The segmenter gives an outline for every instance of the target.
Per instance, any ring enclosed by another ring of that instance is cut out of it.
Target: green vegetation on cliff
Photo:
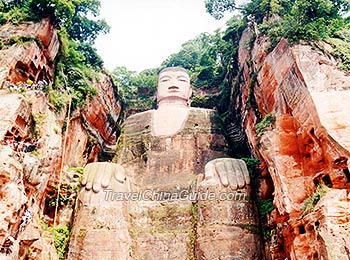
[[[58,259],[62,260],[65,259],[65,255],[67,251],[68,247],[68,241],[70,233],[71,230],[69,226],[53,226],[49,227],[45,222],[41,221],[41,225],[44,230],[48,232],[52,233],[54,240],[58,256]]]
[[[296,41],[301,39],[310,40],[323,39],[335,36],[336,32],[345,28],[348,29],[348,19],[344,17],[350,9],[350,2],[346,0],[316,0],[312,1],[306,0],[253,0],[249,1],[241,8],[236,8],[234,0],[206,0],[207,11],[216,19],[220,19],[225,11],[232,11],[236,9],[240,9],[246,18],[254,19],[260,27],[262,31],[277,37],[285,37],[292,41]]]
[[[271,41],[271,49],[277,44],[282,37],[286,38],[290,43],[294,43],[300,40],[312,41],[323,40],[331,44],[335,49],[331,54],[342,61],[343,64],[342,69],[349,71],[350,67],[349,63],[350,41],[350,18],[349,14],[350,8],[350,2],[347,0],[317,0],[313,1],[305,0],[254,0],[248,1],[243,7],[237,7],[234,0],[205,0],[207,10],[214,18],[218,19],[222,18],[224,13],[239,10],[244,16],[243,20],[256,22],[259,29],[260,33],[267,35]]]
[[[256,137],[259,139],[266,130],[268,128],[273,127],[273,126],[275,123],[275,116],[272,114],[267,114],[263,119],[261,122],[257,123],[255,127],[256,133]]]
[[[67,98],[61,98],[62,90],[66,90],[69,88],[72,98],[72,102],[73,108],[84,105],[87,99],[97,93],[95,88],[92,85],[93,80],[96,79],[96,71],[100,71],[104,68],[102,60],[97,53],[95,48],[92,46],[98,34],[109,32],[109,27],[104,20],[95,19],[99,14],[100,0],[29,0],[25,1],[17,0],[1,0],[0,5],[0,25],[8,22],[15,24],[22,22],[31,21],[37,22],[44,18],[48,18],[51,22],[58,30],[61,44],[61,48],[58,56],[56,59],[56,69],[54,85],[47,90],[50,92],[50,97],[56,97],[52,102],[57,103],[58,109],[62,109],[67,102]]]
[[[202,33],[194,39],[183,44],[179,52],[171,55],[162,63],[162,67],[175,66],[181,66],[188,70],[191,74],[192,83],[194,87],[213,86],[219,86],[225,75],[225,70],[224,66],[229,58],[225,55],[229,47],[223,37],[222,33],[217,30],[214,34]]]
[[[139,73],[129,70],[125,67],[117,67],[113,72],[114,81],[117,83],[119,91],[124,98],[124,101],[128,109],[136,111],[144,111],[150,109],[154,107],[154,96],[156,91],[157,83],[158,72],[158,68],[151,69],[147,69]]]
[[[326,193],[330,191],[330,188],[327,186],[323,184],[319,184],[316,189],[316,190],[311,196],[304,200],[303,205],[303,210],[304,214],[307,214],[313,211],[315,207],[315,206]]]

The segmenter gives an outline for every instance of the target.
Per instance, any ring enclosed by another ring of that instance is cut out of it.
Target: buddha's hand
[[[126,182],[126,177],[124,168],[118,164],[106,162],[98,162],[96,163],[90,163],[85,166],[82,181],[82,187],[83,185],[87,191],[92,190],[97,193],[102,189],[107,188],[117,192],[119,187]]]
[[[81,182],[82,186],[79,196],[79,199],[85,204],[92,204],[96,203],[101,200],[107,191],[114,192],[127,192],[129,188],[129,184],[125,173],[125,169],[119,164],[112,163],[106,162],[88,163],[84,168],[83,177]]]
[[[248,170],[244,161],[239,159],[227,158],[220,158],[208,162],[205,167],[205,174],[199,176],[197,181],[197,185],[202,188],[215,187],[219,188],[221,187],[230,188],[231,190],[235,190],[243,188],[250,184],[250,179]]]

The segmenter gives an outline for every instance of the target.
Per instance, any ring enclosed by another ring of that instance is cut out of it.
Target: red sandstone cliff
[[[25,42],[5,45],[0,51],[0,158],[1,162],[0,169],[0,242],[1,246],[0,259],[57,259],[57,253],[54,244],[52,233],[42,224],[42,220],[52,223],[54,215],[54,208],[49,202],[53,202],[57,194],[57,186],[60,180],[64,187],[61,192],[70,192],[76,187],[79,174],[67,168],[84,166],[87,162],[97,160],[98,156],[105,153],[113,153],[116,139],[115,133],[118,127],[118,122],[121,110],[121,106],[110,77],[101,73],[93,84],[97,90],[98,94],[88,101],[86,106],[75,111],[68,123],[65,111],[58,113],[47,97],[40,89],[28,89],[22,92],[13,87],[20,82],[32,82],[36,85],[40,80],[52,85],[55,72],[55,58],[59,52],[60,44],[59,39],[55,30],[48,20],[44,20],[40,23],[27,23],[16,26],[7,24],[0,28],[0,36],[3,41],[11,43],[12,37],[20,37],[25,38]],[[72,212],[72,198],[68,198],[68,208],[59,208],[57,221],[65,225],[69,223]]]
[[[248,29],[242,35],[239,51],[239,60],[241,68],[240,83],[234,92],[232,111],[239,115],[252,152],[260,161],[261,176],[259,194],[261,198],[273,197],[275,209],[268,217],[267,226],[272,229],[271,236],[266,244],[266,257],[272,259],[350,259],[349,211],[350,187],[349,159],[350,153],[350,114],[347,108],[350,98],[350,77],[338,69],[336,60],[311,46],[299,44],[292,47],[283,39],[271,52],[267,52],[268,43],[264,37],[255,38],[253,30]],[[94,84],[99,94],[89,102],[86,107],[75,111],[69,121],[66,143],[62,129],[65,115],[56,113],[43,92],[34,89],[23,94],[7,90],[7,84],[30,80],[36,82],[43,80],[51,84],[53,80],[55,58],[59,50],[59,42],[55,29],[45,20],[38,24],[23,24],[18,27],[6,25],[0,29],[1,38],[7,40],[15,35],[35,37],[24,44],[16,44],[0,50],[0,116],[0,185],[0,241],[2,248],[0,259],[57,259],[52,236],[40,223],[41,218],[52,222],[52,208],[48,210],[45,200],[48,196],[54,197],[56,191],[51,187],[58,182],[61,168],[76,167],[97,159],[99,153],[113,153],[121,107],[108,76],[101,74]],[[314,198],[317,185],[323,183],[331,187],[321,199],[307,211],[303,209],[307,198]],[[59,220],[63,223],[69,222],[72,213],[70,208],[59,211]],[[75,185],[79,177],[75,172],[69,172],[62,180]],[[32,152],[24,152],[23,144],[41,140]],[[275,119],[262,127],[267,118]]]
[[[232,111],[240,115],[242,119],[241,125],[245,130],[251,151],[260,161],[261,174],[259,195],[263,198],[273,197],[274,211],[269,215],[268,224],[272,231],[272,235],[265,253],[271,259],[350,259],[350,238],[348,230],[350,217],[349,200],[350,178],[349,169],[350,113],[348,107],[350,99],[350,77],[338,69],[336,61],[316,48],[301,44],[291,46],[283,38],[270,53],[267,52],[268,40],[262,36],[256,37],[253,29],[247,29],[243,32],[239,48],[239,61],[241,68],[239,89],[233,99]],[[331,187],[318,203],[316,198],[310,210],[305,211],[305,199],[314,198],[316,189],[321,183]],[[269,124],[267,118],[271,119]],[[273,189],[273,194],[269,193]]]

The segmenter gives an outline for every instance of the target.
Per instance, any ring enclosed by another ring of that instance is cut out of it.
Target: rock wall
[[[7,24],[0,28],[0,36],[4,44],[0,50],[0,137],[0,183],[0,242],[1,246],[0,259],[58,259],[51,227],[46,226],[53,223],[58,184],[61,183],[61,193],[65,199],[66,207],[58,207],[57,221],[58,225],[69,225],[72,217],[76,189],[80,175],[71,167],[82,167],[89,161],[96,161],[101,154],[113,151],[115,144],[116,132],[121,111],[121,105],[110,77],[100,73],[98,79],[92,83],[97,89],[98,94],[87,102],[87,106],[72,112],[72,116],[67,117],[67,111],[58,112],[49,101],[47,95],[39,89],[32,89],[28,88],[24,90],[13,88],[21,82],[31,82],[51,85],[54,80],[55,59],[59,51],[60,44],[57,32],[48,20],[43,20],[39,23],[24,23],[17,26]]]
[[[117,136],[119,132],[119,125],[122,118],[122,104],[117,95],[116,88],[113,84],[111,78],[103,73],[99,73],[99,80],[94,82],[93,85],[97,90],[98,94],[93,98],[87,101],[87,105],[86,106],[75,111],[70,121],[67,137],[65,145],[66,149],[66,154],[64,164],[74,167],[83,165],[89,162],[101,160],[111,160],[115,153]]]
[[[1,142],[0,151],[2,164],[0,169],[2,177],[1,194],[1,209],[0,217],[1,225],[0,236],[2,245],[9,239],[14,239],[11,249],[12,253],[6,255],[7,259],[24,259],[32,253],[38,250],[32,247],[34,243],[48,246],[49,251],[43,252],[43,256],[51,252],[51,255],[56,255],[55,249],[50,241],[40,235],[45,231],[40,224],[39,217],[42,213],[45,206],[45,198],[49,182],[57,177],[60,169],[60,161],[62,150],[62,137],[55,129],[61,129],[61,125],[54,112],[49,109],[47,101],[42,92],[28,93],[26,97],[16,93],[2,93],[0,97],[2,101],[0,106],[2,111],[16,111],[13,113],[5,114],[7,118],[2,120],[2,129],[5,134],[1,136]],[[40,117],[41,121],[34,126],[33,116]],[[14,129],[26,129],[27,131],[17,131]],[[34,136],[34,128],[37,132]],[[36,105],[31,106],[31,103]]]
[[[336,68],[336,61],[319,50],[303,44],[291,46],[283,38],[271,52],[266,51],[269,44],[268,39],[262,36],[256,36],[254,30],[248,28],[243,33],[239,47],[239,61],[241,70],[238,87],[234,92],[232,111],[241,116],[244,129],[252,152],[260,161],[261,174],[259,195],[263,198],[273,197],[275,209],[268,217],[268,225],[273,231],[266,254],[270,259],[349,259],[349,232],[332,233],[347,228],[349,211],[346,206],[349,202],[348,194],[350,180],[348,164],[350,134],[349,119],[350,113],[347,107],[350,85],[350,76]],[[321,195],[316,188],[322,184],[330,187],[329,192],[326,187],[326,195],[317,203]],[[313,199],[311,210],[305,210],[305,201]]]
[[[113,157],[115,153],[115,146],[117,137],[115,133],[119,131],[119,124],[122,107],[121,103],[118,99],[117,90],[113,84],[110,77],[101,73],[99,81],[93,83],[98,91],[98,95],[90,101],[89,99],[87,106],[82,109],[81,114],[81,120],[91,136],[95,139],[98,145],[104,153],[108,154]]]
[[[54,60],[59,50],[60,44],[58,36],[56,31],[47,18],[40,23],[24,23],[17,26],[8,23],[0,28],[0,37],[2,40],[4,46],[0,51],[0,87],[3,87],[7,80],[10,83],[25,82],[29,79],[34,82],[46,80],[48,83],[52,83],[54,71]]]
[[[309,91],[311,95],[319,115],[321,123],[327,130],[328,133],[342,146],[350,152],[350,113],[348,112],[347,105],[350,101],[350,89],[349,76],[337,68],[338,65],[336,60],[331,56],[327,55],[320,51],[309,45],[295,45],[292,49],[297,64],[302,74]],[[332,47],[322,42],[317,45],[321,49],[328,49]]]

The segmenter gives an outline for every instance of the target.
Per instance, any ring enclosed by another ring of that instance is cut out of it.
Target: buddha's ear
[[[191,97],[193,93],[193,91],[192,86],[190,86],[188,99],[187,104],[189,108],[191,105]]]

